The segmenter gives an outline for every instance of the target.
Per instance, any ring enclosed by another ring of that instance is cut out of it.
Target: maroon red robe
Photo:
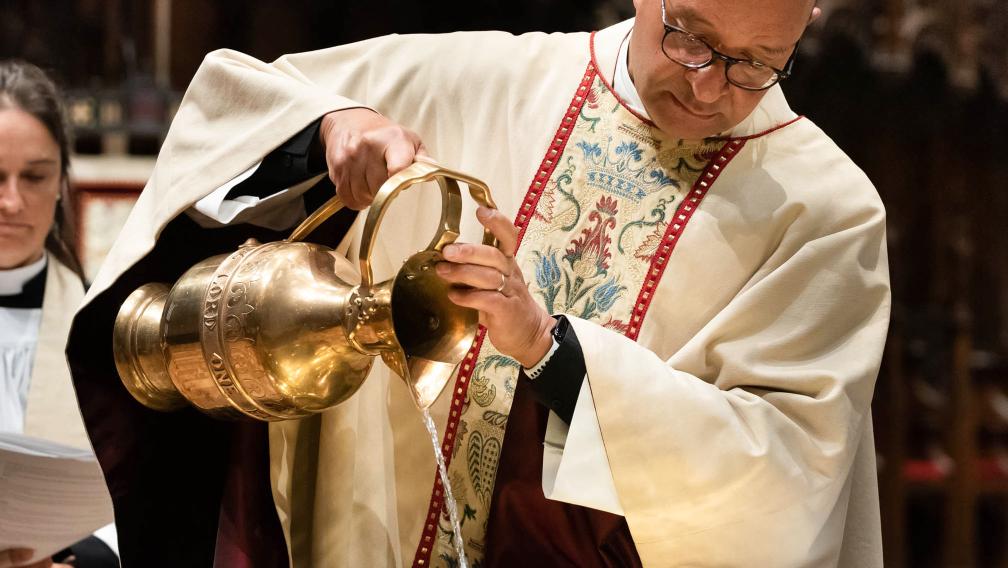
[[[542,487],[543,445],[549,411],[534,400],[528,380],[523,378],[518,383],[507,425],[491,505],[486,541],[485,568],[525,566],[536,566],[592,568],[640,567],[641,563],[624,517],[593,509],[546,499]]]

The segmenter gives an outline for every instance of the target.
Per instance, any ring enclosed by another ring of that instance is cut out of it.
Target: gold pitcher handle
[[[320,225],[332,216],[344,208],[344,204],[338,196],[333,196],[302,222],[291,234],[286,240],[288,242],[297,242],[302,241],[305,237],[311,233]]]
[[[373,274],[370,260],[374,244],[374,237],[391,201],[404,189],[416,184],[429,181],[436,181],[440,187],[443,201],[442,213],[438,230],[427,248],[440,252],[444,246],[453,242],[459,237],[461,212],[461,196],[458,181],[467,184],[473,199],[483,206],[496,209],[488,187],[485,183],[464,173],[445,168],[428,158],[418,157],[416,162],[389,178],[380,188],[370,209],[365,223],[359,257],[361,272],[361,287],[370,287],[373,283]],[[497,240],[489,230],[484,229],[483,244],[497,247]]]

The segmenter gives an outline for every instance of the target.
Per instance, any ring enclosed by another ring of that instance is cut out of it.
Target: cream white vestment
[[[645,566],[881,566],[881,546],[870,403],[888,323],[889,298],[883,206],[869,180],[814,124],[790,111],[779,86],[770,90],[756,111],[723,138],[694,144],[669,138],[621,106],[611,90],[615,57],[632,21],[592,34],[509,34],[489,32],[387,37],[264,62],[227,50],[208,55],[185,96],[150,181],[90,290],[89,301],[100,295],[152,249],[158,234],[172,219],[255,164],[279,144],[328,111],[367,106],[415,130],[438,161],[487,181],[501,210],[523,229],[518,261],[537,298],[570,316],[585,355],[592,412],[577,411],[558,468],[584,431],[578,419],[594,416],[621,509]],[[440,507],[433,507],[434,462],[423,424],[400,380],[379,364],[352,400],[304,422],[270,425],[274,498],[296,566],[367,566],[444,565],[451,548],[441,533]],[[497,454],[514,385],[514,365],[481,339],[432,411],[442,433],[457,495],[476,512],[463,529],[471,561],[480,558]],[[425,243],[441,206],[429,191],[405,191],[388,212],[373,260],[380,279],[392,275],[402,259]],[[472,204],[465,205],[463,232],[471,238],[479,234]],[[342,247],[356,256],[360,222]],[[318,468],[308,472],[301,459],[312,451]],[[310,477],[313,493],[302,493]]]

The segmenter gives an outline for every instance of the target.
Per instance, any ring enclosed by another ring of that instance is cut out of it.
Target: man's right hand
[[[369,109],[353,108],[329,113],[323,117],[319,132],[319,137],[324,148],[329,175],[336,188],[337,193],[349,209],[360,210],[369,206],[381,185],[391,176],[413,163],[417,156],[427,156],[426,150],[418,135]]]

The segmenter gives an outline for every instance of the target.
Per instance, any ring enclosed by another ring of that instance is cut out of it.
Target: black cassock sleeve
[[[535,379],[531,379],[522,371],[521,380],[529,382],[534,399],[540,404],[551,410],[561,418],[565,423],[570,424],[579,394],[586,372],[586,367],[581,346],[572,327],[563,315],[556,317],[558,321],[554,337],[558,343],[558,347]]]
[[[260,165],[250,177],[233,187],[227,194],[228,200],[243,195],[264,198],[327,170],[323,149],[318,136],[321,121],[320,117],[264,157]]]

